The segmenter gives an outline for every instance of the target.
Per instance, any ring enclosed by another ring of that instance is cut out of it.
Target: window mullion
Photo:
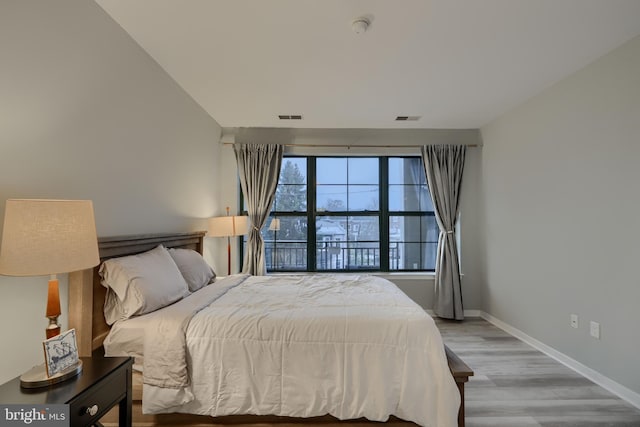
[[[309,156],[307,160],[307,220],[308,224],[307,229],[307,271],[317,272],[316,249],[317,245],[316,240],[316,211],[317,207],[316,186],[316,156]]]
[[[388,157],[379,157],[379,206],[380,212],[379,216],[380,220],[379,224],[380,236],[380,267],[381,271],[389,271],[390,265],[389,254],[390,250],[389,225],[388,194]]]

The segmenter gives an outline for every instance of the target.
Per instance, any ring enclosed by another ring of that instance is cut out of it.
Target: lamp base
[[[20,384],[22,388],[37,388],[49,386],[67,380],[76,376],[82,372],[82,361],[80,359],[75,365],[71,366],[63,371],[50,377],[47,376],[46,368],[45,364],[38,365],[23,374],[20,378]]]

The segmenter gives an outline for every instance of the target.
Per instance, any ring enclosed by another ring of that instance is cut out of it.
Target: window
[[[417,157],[299,157],[288,156],[283,158],[282,166],[271,216],[262,231],[265,242],[265,252],[268,271],[429,271],[434,269],[438,233],[421,158]],[[279,227],[270,227],[273,218],[279,218]]]
[[[265,242],[265,252],[268,271],[308,271],[308,264],[307,245],[308,239],[308,222],[307,205],[308,201],[307,180],[308,160],[302,157],[288,158],[283,159],[274,203],[271,215],[280,218],[278,230],[269,230],[272,218],[267,221],[267,226],[262,231]]]
[[[315,250],[315,271],[350,270],[380,270],[381,265],[380,242],[380,204],[379,159],[354,157],[345,158],[325,157],[315,159],[316,180],[315,191],[316,201],[315,224],[316,241]]]
[[[439,231],[435,218],[421,158],[415,157],[396,158],[388,158],[388,187],[389,195],[388,199],[389,223],[389,270],[434,270]]]

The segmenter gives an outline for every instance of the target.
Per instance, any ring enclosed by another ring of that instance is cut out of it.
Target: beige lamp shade
[[[91,200],[31,200],[9,199],[6,203],[2,241],[0,252],[0,274],[11,276],[34,276],[58,274],[81,270],[96,266],[99,262],[99,257],[93,207]]]
[[[280,229],[280,219],[278,218],[273,218],[270,224],[268,229],[271,231],[279,231]]]
[[[225,237],[238,236],[247,234],[249,225],[248,216],[224,216],[220,217],[209,218],[208,231],[208,235],[211,237]]]

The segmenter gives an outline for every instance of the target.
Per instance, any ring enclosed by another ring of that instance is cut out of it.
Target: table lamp
[[[92,201],[86,200],[75,200],[9,199],[6,203],[0,255],[0,274],[10,276],[37,276],[50,275],[46,313],[49,323],[46,329],[46,339],[53,337],[60,333],[60,327],[57,320],[61,313],[57,274],[81,270],[96,266],[99,262],[99,257]],[[81,373],[82,368],[80,364],[51,377],[48,376],[44,365],[38,365],[21,377],[21,385],[27,389],[57,383]]]
[[[280,219],[278,218],[273,218],[269,226],[268,230],[271,231],[279,231],[280,229]]]
[[[227,237],[228,272],[229,276],[231,273],[231,252],[230,237],[244,235],[248,233],[249,220],[247,216],[233,216],[229,215],[230,208],[226,207],[227,214],[226,216],[210,218],[208,226],[208,235],[211,237]]]

